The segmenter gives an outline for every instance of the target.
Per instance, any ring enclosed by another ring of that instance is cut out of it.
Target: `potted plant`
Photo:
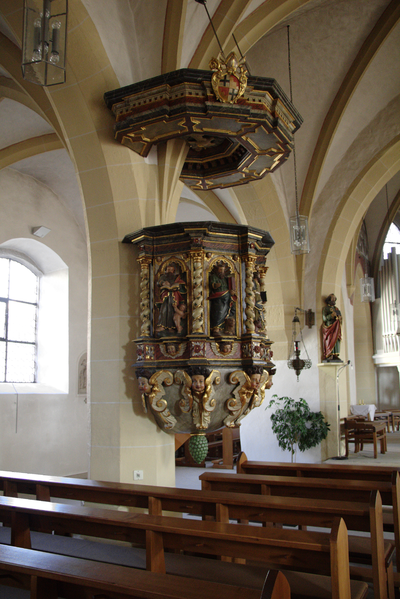
[[[268,409],[274,406],[277,408],[271,416],[272,430],[277,436],[279,446],[284,450],[290,450],[291,454],[291,461],[293,462],[297,445],[299,451],[303,452],[318,445],[327,437],[330,426],[325,419],[321,412],[312,412],[309,407],[306,401],[302,398],[297,401],[289,397],[279,397],[274,395],[265,409]]]

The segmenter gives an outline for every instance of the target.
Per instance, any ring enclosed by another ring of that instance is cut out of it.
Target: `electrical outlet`
[[[133,473],[133,480],[143,480],[143,471],[141,470],[134,470]]]

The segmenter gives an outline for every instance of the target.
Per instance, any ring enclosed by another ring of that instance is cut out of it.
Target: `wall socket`
[[[134,470],[133,473],[133,480],[143,480],[143,470]]]

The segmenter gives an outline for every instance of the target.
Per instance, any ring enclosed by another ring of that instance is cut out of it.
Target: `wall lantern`
[[[38,85],[47,86],[64,83],[66,78],[66,43],[67,21],[68,0],[24,0],[24,17],[22,63],[22,73],[25,80]]]
[[[315,323],[315,314],[311,309],[306,311],[300,308],[296,307],[292,323],[292,337],[291,346],[287,362],[288,368],[293,369],[297,376],[297,381],[299,381],[299,377],[302,371],[302,370],[311,368],[312,364],[303,340],[298,313],[298,311],[305,313],[305,323],[310,329]],[[301,349],[300,344],[302,344],[305,353],[307,357],[305,360],[300,357]]]

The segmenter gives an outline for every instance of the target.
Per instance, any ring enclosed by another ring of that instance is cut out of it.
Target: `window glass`
[[[0,258],[0,297],[8,297],[9,268],[9,259]]]
[[[38,303],[38,277],[28,268],[12,259],[0,258],[0,382],[22,382],[31,383],[36,381],[36,355],[37,351],[36,330]]]
[[[0,339],[5,339],[6,335],[6,305],[7,307],[6,301],[2,300],[0,300]]]
[[[13,301],[9,301],[8,326],[8,339],[12,341],[23,341],[33,343],[35,343],[36,333],[36,305]]]
[[[384,259],[386,259],[388,254],[391,253],[392,246],[396,248],[396,254],[400,254],[400,232],[398,227],[392,222],[388,231],[385,241],[384,245],[383,250]]]
[[[0,341],[0,382],[4,382],[5,380],[5,360],[6,342],[4,341]]]
[[[6,382],[15,382],[30,383],[35,382],[35,346],[31,344],[9,342],[7,345]]]
[[[19,263],[11,260],[10,263],[10,288],[9,295],[10,299],[18,300],[22,300],[26,302],[36,302],[37,298],[37,281],[38,279],[35,274],[26,267]]]

